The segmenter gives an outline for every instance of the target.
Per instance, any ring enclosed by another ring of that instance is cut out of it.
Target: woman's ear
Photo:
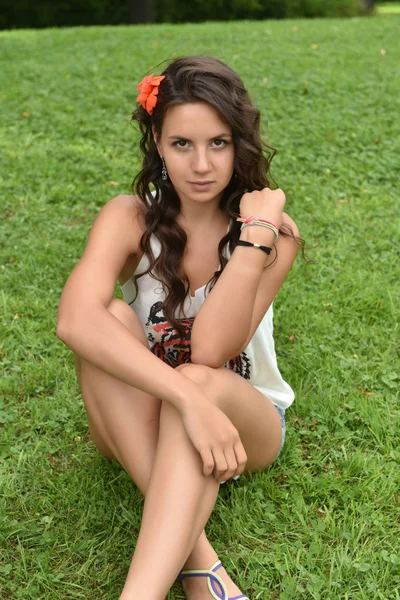
[[[156,133],[154,125],[153,124],[152,129],[153,138],[157,147],[159,153],[161,156],[161,150],[159,146],[158,141],[157,133]]]

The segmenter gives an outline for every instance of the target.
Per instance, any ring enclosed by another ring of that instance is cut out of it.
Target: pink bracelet
[[[241,217],[237,218],[236,220],[244,223],[247,224],[252,221],[256,220],[258,221],[267,223],[271,225],[276,229],[278,230],[278,227],[270,221],[251,216],[246,219],[247,218]]]

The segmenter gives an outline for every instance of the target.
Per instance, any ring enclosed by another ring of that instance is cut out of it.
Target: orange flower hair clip
[[[144,109],[148,112],[149,115],[152,115],[153,110],[157,103],[157,97],[160,83],[165,77],[165,75],[155,77],[153,74],[149,76],[145,76],[139,84],[137,88],[140,92],[136,100],[136,101],[140,103]]]

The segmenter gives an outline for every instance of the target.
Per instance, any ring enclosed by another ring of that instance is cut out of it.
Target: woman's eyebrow
[[[227,133],[221,133],[211,138],[207,141],[211,141],[218,138],[228,137],[232,137],[231,134]],[[173,136],[168,136],[167,140],[178,139],[188,141],[193,141],[183,136],[175,135]]]

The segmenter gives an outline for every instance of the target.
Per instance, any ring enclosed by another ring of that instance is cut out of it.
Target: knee
[[[214,386],[212,384],[214,375],[214,369],[210,367],[204,365],[188,363],[185,363],[175,368],[182,374],[201,387],[202,389],[211,388]]]
[[[127,303],[117,298],[113,298],[107,308],[109,312],[125,325],[135,336],[137,338],[148,347],[148,343],[146,334],[140,321],[136,314]]]
[[[127,303],[117,298],[113,298],[107,308],[108,310],[122,322],[129,323],[134,320],[138,320],[137,316]]]

